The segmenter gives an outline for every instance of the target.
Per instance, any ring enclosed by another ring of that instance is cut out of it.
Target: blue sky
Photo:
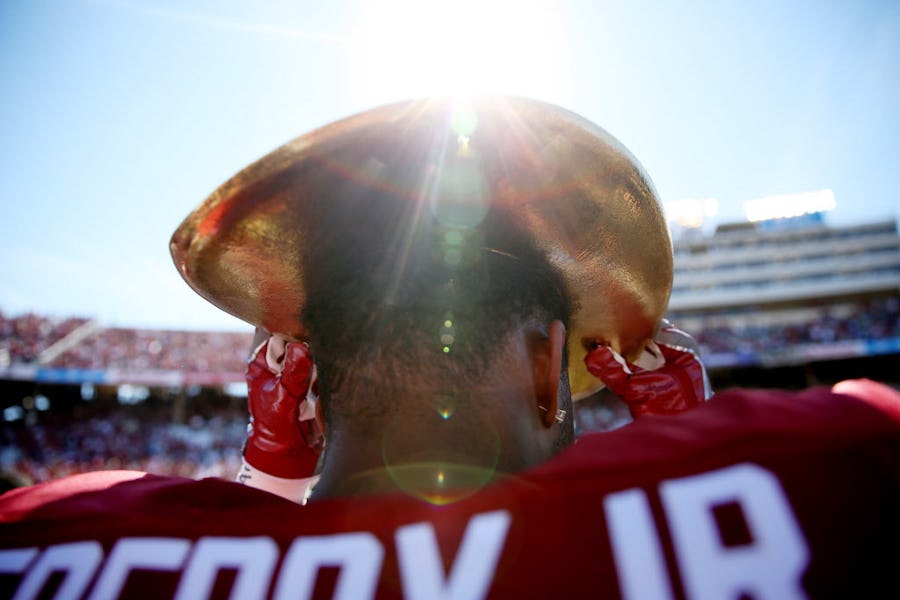
[[[50,315],[96,317],[107,325],[241,329],[247,327],[195,296],[177,275],[168,254],[168,237],[189,211],[235,171],[284,142],[312,128],[366,108],[405,97],[461,91],[489,91],[529,95],[563,105],[600,124],[626,144],[648,170],[663,200],[717,198],[720,220],[741,220],[743,202],[756,197],[831,189],[838,203],[828,220],[836,225],[898,216],[900,184],[900,3],[824,1],[556,2],[384,0],[327,2],[220,0],[7,0],[0,2],[0,150],[3,214],[0,230],[5,247],[0,263],[0,309],[9,316],[31,310]]]

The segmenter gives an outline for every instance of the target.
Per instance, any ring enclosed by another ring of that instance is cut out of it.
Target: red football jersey
[[[646,417],[617,431],[587,435],[566,451],[537,469],[488,486],[472,496],[441,506],[402,494],[336,499],[299,506],[263,491],[220,480],[188,480],[128,472],[85,474],[8,492],[0,500],[0,596],[19,598],[214,597],[251,598],[535,598],[703,598],[900,597],[900,580],[894,572],[900,562],[900,399],[890,393],[864,401],[818,389],[804,392],[727,391],[682,416]]]

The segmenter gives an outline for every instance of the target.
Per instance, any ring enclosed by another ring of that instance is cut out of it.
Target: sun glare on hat
[[[388,98],[486,93],[507,93],[563,100],[569,85],[568,60],[559,16],[551,3],[542,1],[522,3],[509,0],[388,0],[384,2],[367,3],[361,13],[356,38],[359,42],[360,73],[356,81],[361,96]]]

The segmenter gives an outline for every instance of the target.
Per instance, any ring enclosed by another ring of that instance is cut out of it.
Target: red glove
[[[289,341],[282,350],[280,338],[274,337],[261,345],[247,369],[248,403],[250,423],[243,457],[249,465],[267,474],[288,479],[306,478],[314,474],[323,445],[324,439],[315,417],[315,410],[307,398],[314,364],[306,344]]]
[[[660,331],[656,341],[649,344],[639,362],[646,358],[655,363],[654,368],[645,368],[628,362],[609,347],[597,346],[586,355],[585,361],[588,371],[601,380],[626,403],[632,416],[677,414],[702,403],[711,395],[704,367],[693,349],[697,345],[687,333],[665,325]]]

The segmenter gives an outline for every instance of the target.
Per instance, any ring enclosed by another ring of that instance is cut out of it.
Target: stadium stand
[[[8,316],[0,312],[0,470],[20,479],[38,481],[74,472],[116,467],[192,477],[231,476],[237,472],[247,417],[240,389],[253,335],[251,330],[243,332],[176,331],[107,327],[87,318],[54,318],[33,314]],[[674,240],[676,273],[668,318],[697,337],[715,389],[734,386],[799,388],[854,377],[870,377],[900,387],[896,366],[900,350],[900,242],[895,220],[838,228],[828,227],[821,218],[806,218],[722,225],[711,236],[689,231]],[[610,430],[630,421],[627,409],[610,394],[602,391],[576,406],[577,431]]]
[[[241,382],[253,335],[251,330],[244,332],[218,332],[157,330],[122,328],[105,328],[95,321],[75,318],[60,321],[32,314],[8,318],[0,312],[0,379],[27,380],[50,383],[65,383],[134,384],[155,386],[208,385],[212,386]]]
[[[0,430],[0,472],[13,475],[26,482],[43,481],[73,473],[107,469],[133,469],[156,473],[196,478],[205,477],[233,477],[240,467],[240,449],[245,435],[246,416],[242,408],[228,407],[205,408],[193,414],[182,423],[173,420],[171,407],[157,400],[132,406],[94,406],[88,402],[57,411],[46,410],[40,416],[35,412],[28,412],[25,418],[5,422]]]
[[[75,330],[87,323],[88,319],[78,318],[54,319],[31,313],[10,318],[0,313],[0,367],[7,366],[12,363],[29,363],[37,361],[39,356],[51,346],[70,335]]]
[[[897,322],[900,302],[900,240],[895,219],[842,227],[829,227],[820,213],[800,217],[720,225],[713,235],[705,236],[689,231],[675,240],[675,278],[669,317],[699,338],[706,365],[713,370],[740,367],[788,367],[832,360],[895,356],[900,353],[900,326]]]
[[[0,313],[0,407],[3,419],[0,425],[0,483],[42,481],[72,473],[111,468],[139,469],[155,473],[193,477],[232,477],[240,465],[240,450],[248,421],[243,398],[227,393],[233,385],[240,391],[253,332],[174,331],[104,327],[95,321],[83,318],[60,319],[33,314],[10,316]]]

